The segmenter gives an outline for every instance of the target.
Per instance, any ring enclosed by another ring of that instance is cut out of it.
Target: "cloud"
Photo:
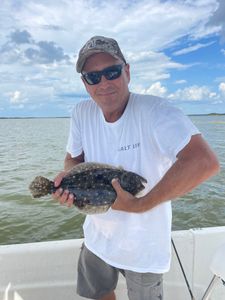
[[[158,81],[154,83],[149,87],[145,89],[141,88],[141,86],[137,86],[135,91],[133,92],[144,94],[148,94],[161,97],[167,98],[170,100],[175,101],[178,103],[182,102],[180,101],[191,102],[202,102],[207,101],[215,104],[216,103],[222,103],[223,100],[225,100],[225,82],[221,82],[218,87],[218,92],[210,90],[207,86],[201,86],[195,85],[187,87],[183,89],[177,89],[174,93],[170,93],[166,87],[162,85],[162,83]]]
[[[160,82],[156,82],[154,83],[148,88],[141,91],[139,92],[146,94],[148,94],[161,97],[165,97],[167,92],[167,89],[163,86],[162,85]]]
[[[182,79],[180,80],[176,80],[175,83],[178,84],[184,84],[188,81],[183,79]]]
[[[44,25],[41,27],[45,30],[56,31],[60,32],[58,31],[65,31],[65,29],[63,27],[51,24],[46,24],[48,25]]]
[[[206,86],[201,86],[195,85],[176,90],[175,92],[167,95],[167,96],[170,100],[183,101],[192,101],[196,102],[205,101],[209,101],[212,103],[222,103],[225,99],[225,82],[221,82],[218,86],[218,90],[216,91],[211,90],[211,89]]]
[[[132,80],[131,84],[133,89],[139,89],[138,86],[142,85],[142,88],[148,88],[150,83],[154,84],[154,82],[169,78],[170,76],[170,70],[183,70],[189,67],[179,63],[175,62],[162,52],[146,51],[142,51],[134,53],[129,51],[126,56],[127,61],[131,66],[131,74]],[[133,86],[133,82],[135,82],[135,86]]]
[[[28,64],[32,63],[37,64],[44,64],[63,63],[70,64],[72,59],[68,56],[70,55],[65,54],[63,48],[57,45],[52,41],[40,41],[36,42],[32,37],[30,33],[26,30],[16,30],[11,32],[9,36],[9,40],[4,44],[0,48],[0,57],[2,61],[6,64],[11,64],[17,62],[23,64]]]
[[[172,100],[191,101],[200,101],[211,98],[214,98],[215,96],[209,89],[209,88],[205,86],[201,86],[193,85],[194,86],[187,87],[183,89],[178,89],[176,92],[169,95],[168,94],[168,98]]]
[[[37,1],[28,0],[22,3],[15,9],[14,1],[9,0],[8,14],[14,18],[14,26],[28,30],[36,40],[39,39],[50,41],[53,33],[57,30],[58,34],[55,37],[55,42],[60,45],[65,45],[66,49],[72,51],[77,51],[84,41],[96,34],[103,34],[113,36],[120,39],[119,41],[124,51],[128,51],[133,48],[134,50],[139,49],[141,43],[142,50],[157,50],[168,46],[184,36],[195,37],[201,30],[201,34],[205,33],[205,25],[217,7],[215,0],[200,1],[177,1],[143,0],[139,1],[121,0],[98,1],[94,0],[86,0],[82,1],[74,0]],[[216,28],[211,28],[215,32]],[[135,42],[139,40],[140,44]]]
[[[63,49],[55,44],[54,42],[41,41],[37,43],[36,44],[36,48],[30,48],[26,49],[24,53],[29,62],[34,61],[32,62],[43,64],[48,64],[56,62],[69,62],[70,60],[69,56],[64,54],[64,53]]]
[[[183,63],[182,58],[177,56],[170,57],[172,51],[192,52],[209,45],[200,41],[201,37],[206,38],[218,35],[222,31],[217,18],[210,24],[209,19],[217,14],[218,4],[216,0],[190,0],[186,1],[174,0],[142,0],[138,1],[122,0],[111,0],[107,1],[99,0],[54,0],[26,1],[4,0],[0,10],[0,89],[6,99],[17,102],[23,99],[30,99],[24,104],[27,108],[32,104],[51,102],[56,104],[68,101],[71,103],[76,96],[82,97],[85,93],[83,86],[71,63],[75,60],[78,52],[83,43],[93,35],[107,35],[117,39],[126,58],[131,65],[132,81],[131,80],[132,89],[153,93],[164,96],[170,95],[168,83],[165,87],[163,80],[174,81],[178,74],[173,77],[173,71],[182,71],[180,76],[185,79],[185,75],[190,75],[189,70],[190,65]],[[198,99],[213,92],[208,87],[208,92],[196,84],[194,89],[193,85],[189,91],[180,89],[172,94],[172,98],[180,99],[179,96]],[[186,82],[179,80],[176,84],[181,84]]]
[[[31,35],[28,31],[24,30],[22,31],[18,30],[14,30],[16,31],[11,32],[10,37],[10,42],[20,45],[21,44],[29,44],[33,42],[32,39]]]
[[[10,103],[14,103],[13,104],[20,102],[21,92],[20,91],[16,91],[12,93],[10,99]]]
[[[126,56],[131,50],[133,54],[143,52],[159,52],[173,44],[178,42],[180,38],[185,36],[190,40],[199,33],[199,30],[203,31],[206,23],[217,7],[215,0],[199,1],[163,1],[156,0],[152,1],[144,0],[140,1],[118,0],[101,1],[89,0],[80,1],[76,0],[55,1],[49,0],[47,5],[45,0],[36,2],[31,0],[21,3],[20,1],[15,10],[15,4],[13,0],[9,0],[8,9],[9,20],[14,18],[14,25],[18,28],[22,28],[31,34],[32,38],[37,41],[53,42],[59,47],[66,49],[67,55],[77,54],[82,44],[93,35],[100,34],[111,36],[116,38],[121,46]],[[38,49],[32,47],[33,51],[29,49],[29,55],[33,58],[38,56]],[[6,26],[1,21],[0,26]],[[54,41],[51,39],[54,34]],[[44,61],[41,57],[39,61]]]
[[[219,90],[224,98],[225,96],[225,82],[221,82],[219,85]]]
[[[207,47],[215,43],[214,40],[213,42],[205,43],[206,44],[199,43],[195,45],[191,46],[188,47],[174,52],[173,55],[178,56],[176,55],[181,55],[186,54],[191,52],[196,51],[199,49]]]
[[[215,12],[209,22],[210,27],[211,26],[213,25],[221,27],[220,28],[221,40],[224,44],[225,40],[225,1],[223,0],[217,0],[218,6],[217,10]]]
[[[10,98],[9,103],[10,101],[10,104],[18,106],[23,107],[23,104],[27,102],[29,100],[23,96],[21,92],[22,91],[17,90],[8,94]]]

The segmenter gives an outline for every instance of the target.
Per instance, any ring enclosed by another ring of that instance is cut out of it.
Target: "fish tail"
[[[29,186],[29,188],[33,197],[36,198],[38,198],[44,196],[53,192],[54,192],[54,185],[53,181],[50,181],[50,180],[46,178],[41,176],[37,176],[31,183]]]

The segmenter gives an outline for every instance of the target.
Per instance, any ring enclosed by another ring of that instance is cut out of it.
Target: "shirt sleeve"
[[[70,126],[68,139],[66,148],[67,152],[71,154],[72,157],[76,157],[80,155],[82,152],[83,151],[81,133],[81,128],[79,118],[80,114],[79,113],[79,108],[77,104],[73,109],[70,121]]]
[[[178,153],[188,144],[190,140],[193,135],[200,134],[200,132],[197,128],[188,117],[184,115],[182,111],[170,105],[166,101],[158,105],[154,113],[153,122],[153,130],[155,139],[158,146],[162,154],[169,157],[173,160],[175,160]]]

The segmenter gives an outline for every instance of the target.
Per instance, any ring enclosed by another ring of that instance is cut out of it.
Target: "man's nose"
[[[103,76],[102,74],[100,83],[104,85],[104,84],[108,84],[109,80],[108,81],[104,75]]]

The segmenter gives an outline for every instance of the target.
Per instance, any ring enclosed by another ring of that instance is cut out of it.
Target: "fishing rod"
[[[174,242],[172,238],[171,239],[171,240],[175,253],[179,263],[180,267],[186,283],[188,289],[191,297],[191,300],[196,300],[196,299],[193,294],[187,278],[183,267],[181,261],[177,250]]]

